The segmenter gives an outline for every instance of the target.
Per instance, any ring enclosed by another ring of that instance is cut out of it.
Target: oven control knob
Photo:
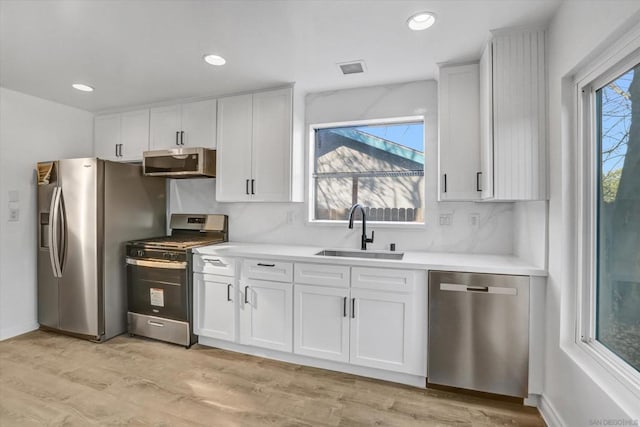
[[[139,249],[139,250],[136,251],[136,256],[142,257],[143,255],[144,257],[144,250]]]

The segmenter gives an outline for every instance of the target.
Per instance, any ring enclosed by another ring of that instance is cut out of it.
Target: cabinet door
[[[141,161],[143,156],[143,152],[149,149],[149,109],[144,110],[122,113],[121,118],[122,140],[121,156],[119,160],[130,161]]]
[[[235,284],[235,278],[231,277],[194,273],[194,334],[229,341],[236,341],[236,321],[238,302],[238,293]]]
[[[111,114],[113,115],[96,116],[94,122],[94,152],[96,157],[108,160],[121,160],[117,154],[117,144],[121,143],[121,114]]]
[[[246,201],[250,199],[252,129],[252,94],[224,98],[218,99],[217,124],[217,160],[216,183],[216,201]]]
[[[292,292],[292,284],[253,280],[242,281],[241,322],[241,332],[240,337],[241,343],[254,346],[289,352],[292,352],[292,333],[293,329],[292,320],[293,303]]]
[[[180,105],[172,105],[172,106],[153,108],[150,111],[150,141],[149,145],[151,150],[155,150],[173,148],[178,148],[180,146],[181,109]]]
[[[349,362],[349,324],[348,289],[328,287],[301,285],[296,284],[294,288],[294,352],[298,354],[331,360]]]
[[[205,101],[195,102],[182,105],[182,116],[181,131],[183,132],[181,141],[184,146],[197,147],[203,147],[212,149],[216,148],[216,100],[207,100]]]
[[[480,198],[480,194],[479,115],[479,73],[477,64],[445,67],[440,69],[439,90],[439,151],[440,183],[439,200],[476,200]]]
[[[252,177],[255,181],[255,194],[252,200],[261,201],[272,201],[276,202],[289,200],[290,196],[292,123],[292,88],[258,93],[253,95],[253,138]]]
[[[426,328],[426,321],[421,322],[414,304],[415,295],[373,291],[353,288],[351,292],[350,360],[351,364],[419,375],[424,375],[426,370],[426,348],[419,348],[425,343],[418,332],[421,327]]]

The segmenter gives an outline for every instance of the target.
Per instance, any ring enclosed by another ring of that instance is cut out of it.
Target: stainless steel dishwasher
[[[428,383],[525,398],[528,388],[529,321],[529,276],[518,276],[432,271],[429,274],[429,329],[428,352]]]

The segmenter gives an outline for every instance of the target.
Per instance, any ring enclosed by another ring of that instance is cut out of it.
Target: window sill
[[[637,371],[629,372],[631,368],[627,366],[602,345],[596,342],[583,342],[566,342],[560,347],[574,363],[618,405],[631,417],[635,419],[640,419],[640,383],[640,375]]]
[[[423,223],[394,222],[378,221],[367,221],[367,226],[369,229],[380,228],[403,229],[425,229],[427,224]],[[307,220],[306,224],[310,226],[345,228],[348,226],[348,221],[311,220]],[[362,222],[359,220],[355,220],[354,227],[358,226]]]

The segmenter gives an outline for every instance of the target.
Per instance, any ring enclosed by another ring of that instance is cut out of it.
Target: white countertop
[[[206,246],[194,249],[194,253],[222,256],[277,259],[298,262],[304,262],[375,267],[459,271],[483,273],[506,274],[538,276],[547,276],[546,270],[526,262],[516,257],[511,256],[411,251],[397,251],[405,253],[402,260],[372,259],[349,257],[320,256],[315,254],[324,249],[355,250],[346,248],[323,248],[312,246],[286,245],[280,245],[257,243],[244,243],[228,242],[228,243]]]

